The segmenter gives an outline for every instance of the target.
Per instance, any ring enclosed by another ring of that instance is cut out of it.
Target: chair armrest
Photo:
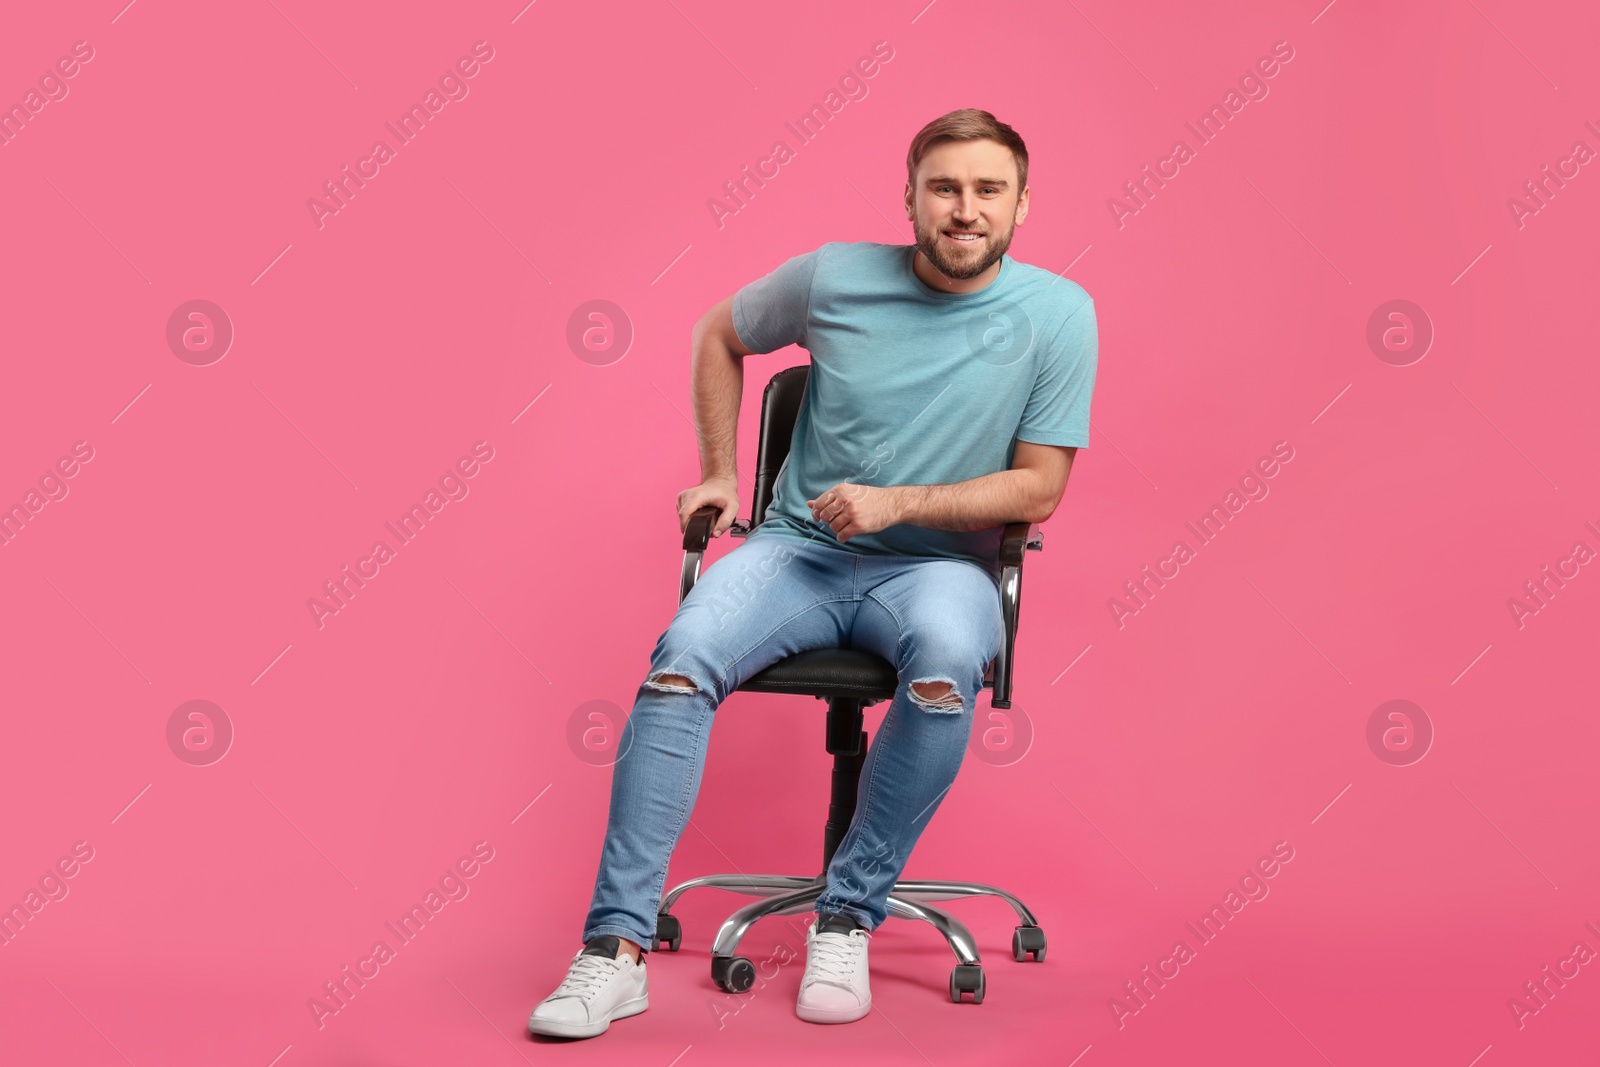
[[[706,505],[696,510],[690,517],[685,527],[683,537],[684,558],[680,575],[680,605],[686,597],[699,577],[704,553],[709,544],[714,523],[721,510],[713,505]]]
[[[1015,657],[1015,644],[1020,616],[1022,566],[1026,550],[1043,550],[1042,532],[1037,523],[1015,522],[1004,527],[1000,552],[1001,576],[1000,590],[1004,628],[1002,646],[994,661],[993,671],[991,707],[1010,709]]]
[[[1015,522],[1004,526],[1000,557],[1001,566],[1011,565],[1022,566],[1024,549],[1042,550],[1043,544],[1042,530],[1037,523]]]

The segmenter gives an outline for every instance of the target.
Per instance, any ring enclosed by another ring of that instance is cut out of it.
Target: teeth
[[[972,234],[959,234],[951,233],[946,235],[960,241],[972,241],[977,239],[982,235]]]

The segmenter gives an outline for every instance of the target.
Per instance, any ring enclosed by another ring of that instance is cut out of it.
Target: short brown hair
[[[916,169],[927,152],[935,145],[949,141],[992,140],[1011,150],[1018,170],[1018,194],[1027,187],[1028,155],[1023,139],[1008,125],[999,121],[988,111],[966,108],[947,113],[924,126],[913,139],[907,157],[908,181],[915,183]]]

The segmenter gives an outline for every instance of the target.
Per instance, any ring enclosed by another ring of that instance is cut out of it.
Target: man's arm
[[[1017,440],[1011,469],[952,484],[874,487],[841,482],[810,502],[814,518],[829,524],[841,542],[854,535],[872,533],[899,523],[956,531],[982,530],[1017,521],[1042,522],[1050,517],[1064,493],[1076,447],[1045,445]]]
[[[690,516],[701,507],[714,504],[722,510],[711,531],[714,536],[729,530],[737,514],[736,430],[743,383],[743,356],[772,352],[794,343],[804,344],[808,324],[811,286],[824,247],[792,257],[763,277],[752,281],[710,309],[696,324],[693,333],[692,385],[695,420],[703,478],[702,484],[678,494],[679,529],[686,529]],[[736,304],[739,327],[734,326]]]
[[[692,394],[703,478],[721,475],[732,477],[736,475],[736,431],[743,386],[743,357],[752,353],[740,340],[733,326],[731,295],[714,306],[697,322],[692,335]]]
[[[1063,495],[1077,448],[1037,444],[1018,440],[1015,447],[1012,469],[953,484],[892,487],[890,491],[897,497],[899,522],[947,530],[967,531],[985,529],[1017,521],[1042,522],[1050,517]]]
[[[732,324],[732,296],[712,307],[694,326],[692,337],[692,398],[703,483],[678,495],[680,530],[686,527],[689,517],[701,507],[712,503],[723,510],[713,527],[713,537],[728,530],[738,513],[736,433],[743,386],[743,357],[752,353],[739,338]]]

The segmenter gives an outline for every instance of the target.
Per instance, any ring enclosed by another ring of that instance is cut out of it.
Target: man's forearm
[[[715,477],[736,478],[736,445],[737,423],[743,384],[743,359],[711,334],[696,331],[693,344],[692,375],[693,406],[703,480]]]
[[[974,531],[1021,521],[1044,521],[1049,504],[1043,480],[1035,470],[1011,469],[956,483],[889,487],[897,504],[898,522],[953,531]]]

